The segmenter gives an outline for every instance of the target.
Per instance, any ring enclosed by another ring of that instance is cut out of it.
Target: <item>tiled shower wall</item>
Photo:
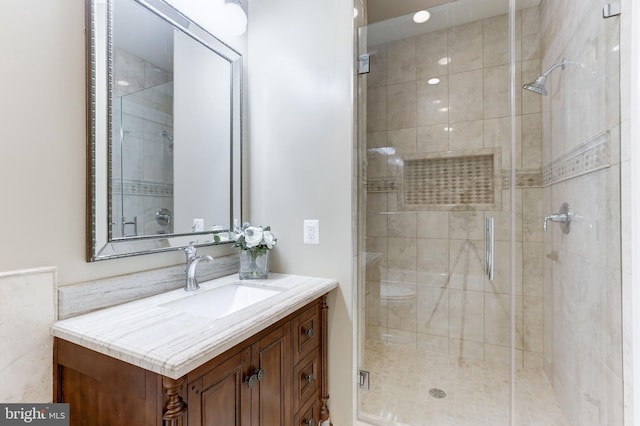
[[[367,338],[465,358],[507,362],[509,341],[510,198],[509,183],[511,123],[510,114],[508,16],[504,15],[371,47],[371,71],[368,75],[367,108],[368,189],[366,231],[367,271],[366,304]],[[516,139],[515,168],[517,172],[516,199],[516,300],[517,362],[531,368],[542,368],[543,334],[541,124],[540,96],[516,90]],[[485,210],[459,204],[449,209],[411,208],[398,206],[404,159],[423,156],[432,158],[488,151],[498,152],[501,163],[496,172],[501,176],[501,207]],[[516,87],[540,74],[539,7],[516,12]],[[484,217],[494,217],[496,221],[496,278],[491,283],[484,275]],[[429,80],[438,77],[438,84],[429,84]]]
[[[113,228],[114,236],[147,235],[170,231],[168,226],[160,225],[155,219],[155,213],[163,207],[173,213],[173,147],[169,137],[163,135],[163,130],[173,136],[173,95],[172,74],[158,66],[122,49],[116,49],[115,72],[115,98],[113,104],[113,115],[114,129],[122,129],[122,134],[116,130],[113,135],[113,167],[115,171],[112,184],[113,192],[112,204],[113,218],[116,224]],[[124,235],[120,223],[123,216],[127,223],[137,219],[137,227],[131,224],[124,225]]]
[[[620,17],[602,19],[602,2],[591,0],[574,0],[559,2],[548,0],[541,3],[542,63],[544,69],[565,58],[570,62],[563,71],[551,74],[548,82],[549,96],[543,98],[543,128],[544,206],[545,212],[557,211],[562,202],[570,203],[578,220],[573,223],[569,234],[562,234],[555,224],[544,237],[545,302],[544,369],[571,424],[583,426],[608,425],[623,425],[623,414],[621,224],[621,204],[620,193],[621,159],[620,68]]]

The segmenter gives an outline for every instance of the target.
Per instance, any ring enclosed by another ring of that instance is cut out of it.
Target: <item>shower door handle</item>
[[[485,226],[486,236],[485,241],[486,263],[486,273],[490,281],[494,281],[494,247],[495,249],[494,240],[494,218],[488,217],[486,220]]]

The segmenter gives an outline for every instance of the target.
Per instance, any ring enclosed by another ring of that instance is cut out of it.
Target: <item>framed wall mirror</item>
[[[242,58],[240,54],[214,37],[162,0],[86,0],[87,22],[88,163],[87,260],[93,261],[181,249],[193,241],[200,245],[229,243],[228,232],[234,222],[241,223],[242,91]]]

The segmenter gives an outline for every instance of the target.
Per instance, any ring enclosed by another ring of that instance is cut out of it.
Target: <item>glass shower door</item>
[[[359,191],[359,367],[362,373],[357,406],[360,421],[376,425],[623,425],[621,283],[619,17],[602,18],[602,10],[577,0],[562,3],[516,0],[491,8],[484,2],[460,0],[430,9],[430,20],[418,26],[406,15],[361,27],[358,53],[370,69],[358,78],[360,180]],[[544,217],[559,213],[564,201],[572,208],[570,233],[550,219],[545,234]],[[486,219],[494,219],[493,252],[487,256]],[[542,84],[547,93],[522,89],[528,82]],[[486,275],[490,258],[495,262],[493,280]]]
[[[419,425],[508,424],[510,413],[510,372],[513,337],[522,364],[522,280],[517,280],[520,290],[515,293],[511,275],[512,256],[522,263],[522,221],[517,222],[517,241],[512,237],[512,205],[522,208],[523,188],[511,188],[512,140],[511,70],[509,4],[506,0],[499,10],[485,10],[475,2],[461,1],[430,9],[430,19],[424,24],[413,24],[409,15],[367,25],[361,33],[362,54],[368,54],[370,73],[360,76],[361,94],[364,98],[360,125],[366,129],[360,147],[366,165],[361,194],[367,201],[363,212],[361,294],[364,301],[360,361],[361,368],[369,373],[369,389],[359,390],[359,418],[370,423]],[[486,220],[493,220],[493,244],[487,239]],[[494,259],[492,279],[487,275],[488,259]]]

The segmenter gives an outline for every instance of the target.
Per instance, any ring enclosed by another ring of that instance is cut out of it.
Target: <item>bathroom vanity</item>
[[[237,274],[203,283],[200,290],[191,293],[178,289],[155,296],[59,321],[51,329],[55,337],[54,356],[54,401],[70,403],[71,424],[138,425],[313,425],[328,419],[327,358],[327,313],[326,294],[338,285],[334,280],[286,275],[272,274],[272,278],[249,283],[237,281]],[[232,308],[239,302],[231,299],[226,304],[230,312],[199,311],[198,303],[211,295],[219,296],[241,287],[274,291],[272,295],[245,306],[248,296],[243,293],[239,308]]]

